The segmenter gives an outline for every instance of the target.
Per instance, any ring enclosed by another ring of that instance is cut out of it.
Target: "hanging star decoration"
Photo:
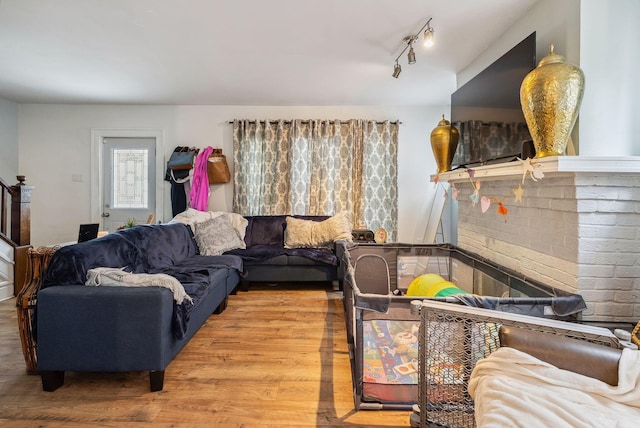
[[[522,198],[524,191],[520,183],[518,187],[513,189],[512,190],[515,196],[515,201],[518,202],[522,203]]]

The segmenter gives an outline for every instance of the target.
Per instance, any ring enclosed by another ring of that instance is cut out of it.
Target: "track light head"
[[[428,25],[427,28],[424,33],[424,46],[426,47],[430,47],[434,45],[434,38],[435,36],[433,28]]]
[[[416,58],[414,50],[412,45],[410,45],[410,48],[408,54],[408,64],[415,64],[416,62]]]
[[[392,76],[395,78],[398,78],[401,72],[401,66],[396,62]]]

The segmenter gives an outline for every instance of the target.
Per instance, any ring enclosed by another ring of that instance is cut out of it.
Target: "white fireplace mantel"
[[[636,233],[640,225],[640,156],[558,156],[481,166],[469,169],[461,169],[431,176],[431,181],[455,183],[455,190],[450,199],[456,227],[455,244],[463,249],[487,258],[500,265],[551,286],[583,295],[588,308],[582,315],[585,320],[602,321],[636,322],[640,314],[640,265],[640,236]],[[516,184],[522,180],[522,188]]]
[[[640,156],[553,156],[532,160],[533,164],[540,167],[545,175],[560,175],[566,173],[598,173],[613,174],[630,173],[640,174]],[[475,179],[511,179],[523,176],[523,163],[518,161],[501,163],[475,167],[471,168]],[[431,175],[431,181],[443,181],[450,182],[469,181],[468,169],[462,168],[452,171]]]

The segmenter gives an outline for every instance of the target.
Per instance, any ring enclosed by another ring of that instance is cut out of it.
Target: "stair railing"
[[[31,205],[31,194],[33,187],[25,183],[25,176],[20,175],[16,177],[19,183],[12,185],[8,184],[0,177],[0,239],[13,248],[13,271],[13,294],[17,295],[25,283],[26,277],[28,258],[27,250],[30,248]],[[8,227],[10,218],[10,228]]]

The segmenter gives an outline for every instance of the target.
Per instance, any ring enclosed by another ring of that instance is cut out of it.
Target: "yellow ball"
[[[425,274],[417,277],[411,282],[407,290],[406,295],[411,296],[434,296],[433,290],[435,286],[441,283],[446,281],[443,277],[437,274]]]

